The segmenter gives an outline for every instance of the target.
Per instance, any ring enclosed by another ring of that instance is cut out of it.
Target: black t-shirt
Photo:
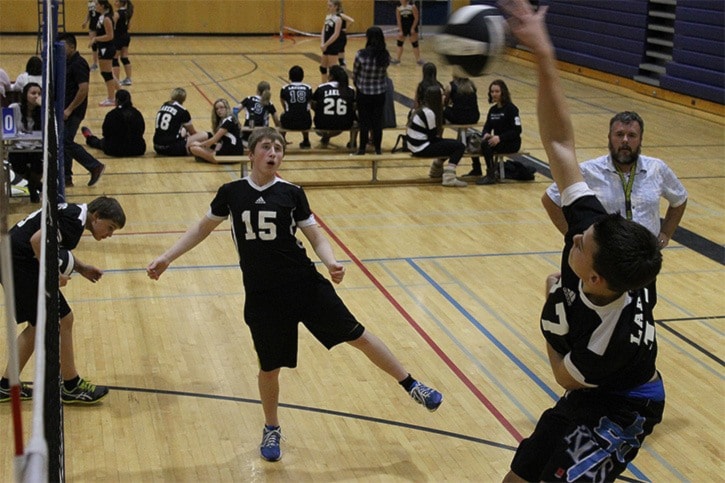
[[[30,239],[41,227],[41,210],[37,210],[16,224],[10,231],[13,265],[19,269],[33,268],[37,270],[39,262],[34,253]],[[64,204],[58,204],[58,242],[60,247],[72,250],[78,245],[84,230],[88,213],[86,204]]]
[[[569,253],[573,245],[573,235],[584,232],[589,226],[607,213],[594,195],[579,198],[569,206],[563,208],[570,229],[567,235],[561,261],[561,279],[548,295],[541,317],[541,329],[545,338],[557,352],[565,356],[565,366],[576,380],[606,391],[619,391],[633,388],[647,382],[654,376],[657,347],[652,306],[647,289],[642,289],[623,294],[620,298],[603,307],[592,304],[582,292],[580,280],[568,264]]]
[[[521,121],[519,115],[519,109],[512,103],[510,102],[500,107],[496,104],[492,105],[488,112],[486,120],[483,129],[483,133],[493,133],[499,137],[501,141],[513,141],[520,140],[522,131]]]
[[[114,156],[136,156],[144,154],[146,148],[146,144],[144,139],[145,123],[143,116],[135,107],[116,107],[107,113],[103,125],[103,148],[105,153]]]
[[[264,105],[259,95],[245,97],[241,104],[246,111],[246,117],[244,125],[249,126],[251,121],[253,121],[255,127],[269,126],[269,116],[275,114],[276,110],[275,106],[271,103]]]
[[[65,99],[65,107],[68,107],[75,97],[79,89],[79,85],[83,83],[89,83],[90,73],[90,69],[86,60],[76,51],[71,57],[66,59],[66,76]],[[77,106],[71,114],[73,116],[84,118],[87,108],[88,101],[86,96],[82,103]]]
[[[275,288],[281,284],[294,285],[307,282],[312,276],[316,276],[316,270],[303,245],[295,235],[299,223],[313,223],[314,219],[305,194],[302,188],[278,178],[266,186],[256,186],[248,176],[241,179],[222,185],[210,205],[210,215],[218,219],[230,218],[232,225],[232,233],[239,255],[239,262],[246,292],[259,292]]]
[[[153,141],[154,145],[163,146],[167,146],[171,145],[177,140],[181,138],[181,128],[192,120],[190,114],[180,103],[174,101],[163,104],[157,113],[155,121],[155,131]]]
[[[341,90],[336,81],[320,84],[313,94],[313,99],[315,103],[315,110],[314,123],[316,128],[323,129],[334,129],[347,130],[351,128],[355,119],[354,105],[355,93],[351,87]]]
[[[304,117],[306,113],[308,113],[313,91],[309,85],[302,83],[289,83],[281,89],[280,94],[283,104],[284,111],[289,113],[298,118]]]

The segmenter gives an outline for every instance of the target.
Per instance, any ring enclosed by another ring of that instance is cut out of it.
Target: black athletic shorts
[[[301,321],[312,335],[328,349],[340,343],[355,340],[361,336],[365,329],[354,317],[336,293],[331,282],[316,272],[314,278],[305,283],[300,283],[293,286],[283,285],[272,290],[259,293],[247,291],[244,310],[245,321],[250,329],[262,371],[269,371],[282,367],[294,368],[297,364],[298,340],[298,325]]]
[[[38,282],[39,280],[38,267],[37,263],[25,264],[14,261],[13,269],[14,293],[16,320],[18,324],[26,322],[33,326],[36,326],[37,312]],[[62,293],[63,292],[59,292],[59,318],[63,318],[71,312],[71,309]]]
[[[107,60],[111,60],[115,57],[116,49],[114,42],[103,42],[101,43],[97,43],[97,48],[99,59]]]
[[[407,37],[418,32],[417,25],[415,29],[411,29],[413,24],[414,20],[411,16],[410,20],[406,20],[405,18],[401,19],[401,25],[402,33],[403,37]]]
[[[280,121],[281,125],[284,129],[293,130],[299,130],[301,131],[310,129],[312,125],[312,120],[311,115],[308,110],[304,115],[300,116],[296,116],[289,112],[285,112],[281,114]]]
[[[131,38],[130,35],[125,35],[115,38],[114,37],[114,42],[116,50],[120,52],[121,49],[129,47]]]
[[[633,398],[606,393],[596,390],[581,389],[572,391],[560,399],[556,405],[543,413],[532,434],[521,442],[511,464],[511,471],[527,481],[613,481],[635,457],[644,439],[662,419],[665,402],[641,398]]]
[[[158,145],[154,144],[154,149],[157,154],[167,156],[188,156],[189,154],[186,147],[186,140],[182,138],[175,141],[169,145]]]

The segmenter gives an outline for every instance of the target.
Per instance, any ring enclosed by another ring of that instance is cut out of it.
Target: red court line
[[[479,389],[475,385],[465,374],[446,354],[382,284],[315,213],[315,217],[318,223],[346,254],[355,265],[359,267],[368,278],[409,324],[428,344],[433,350],[456,375],[483,404],[489,411],[499,422],[514,438],[517,442],[521,442],[523,438],[513,425]]]
[[[192,85],[202,96],[210,105],[213,105],[212,101],[207,97],[203,90],[192,81],[191,83]]]

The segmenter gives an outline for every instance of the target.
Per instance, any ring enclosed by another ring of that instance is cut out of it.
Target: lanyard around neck
[[[619,170],[615,164],[615,169],[620,178],[621,183],[624,191],[625,198],[626,220],[632,220],[632,208],[631,195],[636,171],[637,167],[637,161],[635,161],[630,169],[629,177],[628,181],[625,177],[625,173]]]

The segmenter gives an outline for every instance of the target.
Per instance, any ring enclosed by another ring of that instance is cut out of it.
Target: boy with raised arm
[[[655,365],[657,350],[652,305],[646,286],[658,275],[662,259],[656,237],[645,228],[616,214],[609,216],[583,180],[576,158],[573,127],[556,67],[554,49],[544,23],[546,6],[535,13],[527,0],[509,0],[501,3],[513,32],[534,54],[538,78],[537,112],[541,139],[548,157],[553,177],[562,195],[563,209],[568,225],[560,272],[547,277],[547,298],[540,321],[554,378],[567,391],[553,407],[543,413],[532,434],[521,442],[504,481],[610,481],[615,479],[635,457],[644,439],[662,419],[665,398],[663,383]]]

